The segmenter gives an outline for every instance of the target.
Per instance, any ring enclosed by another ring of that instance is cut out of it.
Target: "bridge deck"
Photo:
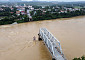
[[[64,60],[64,59],[60,53],[56,50],[55,57],[56,55],[57,60]]]
[[[41,38],[42,39],[49,50],[52,56],[55,60],[66,60],[63,53],[62,52],[61,46],[59,41],[46,29],[45,28],[41,28],[39,32],[39,38]]]

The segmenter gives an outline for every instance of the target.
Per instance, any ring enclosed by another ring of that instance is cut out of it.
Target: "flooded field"
[[[44,21],[40,21],[34,22],[25,23],[14,25],[8,25],[0,26],[0,60],[51,60],[52,58],[46,47],[43,43],[42,41],[38,41],[38,38],[37,41],[33,41],[33,37],[36,36],[37,39],[38,37],[38,35],[39,29],[43,27],[48,29],[61,43],[62,49],[64,54],[68,60],[72,60],[75,57],[82,57],[80,56],[85,55],[85,16],[81,16],[79,17],[69,18],[52,20],[46,21],[48,20]]]

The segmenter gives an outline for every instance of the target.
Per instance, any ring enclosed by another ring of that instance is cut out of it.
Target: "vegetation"
[[[71,12],[63,13],[59,13],[55,12],[57,13],[52,13],[48,11],[46,13],[42,14],[43,12],[39,10],[38,12],[37,10],[37,14],[33,16],[33,21],[44,20],[54,19],[61,18],[67,18],[77,16],[85,15],[85,11],[80,10],[79,12],[79,10]],[[42,12],[42,13],[41,14],[41,12]]]
[[[21,15],[19,16],[15,16],[5,17],[4,19],[0,20],[0,25],[2,25],[11,24],[15,22],[19,23],[28,22],[29,21],[29,17],[28,19],[27,15]]]
[[[80,57],[82,58],[75,58],[72,60],[85,60],[85,56]]]

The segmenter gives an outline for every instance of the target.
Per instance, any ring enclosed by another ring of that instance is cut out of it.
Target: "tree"
[[[80,57],[82,58],[75,58],[72,60],[85,60],[85,56]]]

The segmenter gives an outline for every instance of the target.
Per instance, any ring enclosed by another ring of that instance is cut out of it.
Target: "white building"
[[[29,22],[30,21],[32,20],[32,16],[30,14],[30,10],[27,10],[27,14],[29,18]]]

